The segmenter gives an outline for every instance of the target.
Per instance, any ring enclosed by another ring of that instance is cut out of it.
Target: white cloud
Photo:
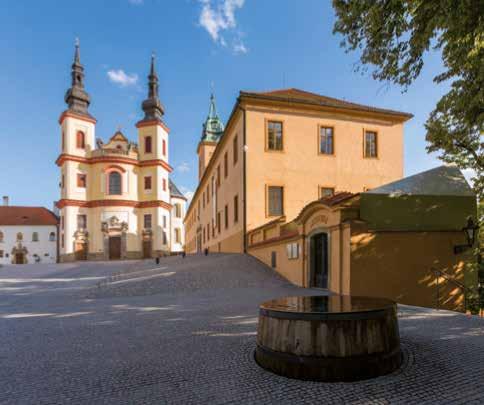
[[[138,80],[138,75],[136,74],[128,74],[123,71],[125,70],[120,69],[116,70],[112,69],[107,72],[108,77],[111,82],[118,84],[122,87],[133,86],[137,84]]]
[[[182,173],[186,173],[190,171],[190,167],[188,163],[186,162],[182,162],[182,163],[178,165],[176,169],[180,172]]]
[[[187,199],[187,204],[191,204],[190,203],[193,197],[194,193],[193,191],[183,186],[179,186],[180,190],[184,195]]]
[[[225,47],[227,44],[227,40],[221,35],[225,31],[229,36],[235,34],[240,37],[240,32],[236,31],[237,23],[235,16],[236,10],[243,7],[245,0],[199,0],[203,6],[199,18],[199,23],[209,34],[213,41]],[[241,39],[239,38],[237,40],[233,42],[232,48],[235,53],[247,53],[247,49]]]

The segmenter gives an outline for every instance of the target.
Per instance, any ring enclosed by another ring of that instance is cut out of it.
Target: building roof
[[[184,196],[171,179],[169,181],[169,185],[170,195],[171,197],[180,198],[186,200],[188,199]]]
[[[419,195],[435,195],[458,196],[475,196],[475,195],[461,171],[455,166],[444,165],[402,179],[365,192],[364,194]]]
[[[34,225],[38,226],[53,225],[57,225],[58,219],[54,213],[43,207],[6,206],[0,206],[0,226],[11,225]]]
[[[216,109],[215,98],[212,93],[210,99],[209,112],[206,120],[203,125],[201,141],[214,142],[218,142],[224,131],[224,126],[217,113]]]
[[[257,92],[241,91],[239,95],[255,98],[277,101],[285,101],[289,102],[323,106],[341,109],[357,111],[378,113],[388,115],[399,116],[406,120],[412,118],[413,114],[388,109],[384,109],[355,103],[309,92],[294,88],[290,88],[264,92]]]

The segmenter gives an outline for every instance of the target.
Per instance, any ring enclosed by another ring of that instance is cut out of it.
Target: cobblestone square
[[[95,403],[215,404],[230,403],[463,403],[482,403],[484,396],[484,319],[450,312],[403,306],[399,307],[400,330],[405,357],[403,367],[393,374],[371,380],[354,383],[323,383],[296,381],[274,375],[259,368],[253,361],[259,302],[278,296],[321,293],[292,286],[250,256],[221,254],[215,255],[165,258],[158,267],[153,261],[82,263],[54,265],[5,266],[0,271],[0,404]]]

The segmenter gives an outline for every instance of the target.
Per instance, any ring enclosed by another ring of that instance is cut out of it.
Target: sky
[[[97,119],[96,137],[107,141],[119,127],[130,140],[137,141],[136,122],[142,118],[141,102],[147,96],[147,77],[151,53],[155,52],[160,83],[160,98],[165,107],[164,121],[170,129],[169,141],[170,163],[173,168],[172,178],[182,191],[189,196],[197,186],[197,146],[208,110],[211,86],[215,93],[219,115],[225,123],[241,90],[259,91],[293,87],[354,102],[413,113],[415,117],[405,125],[405,176],[441,165],[436,155],[427,155],[424,123],[436,103],[449,88],[433,84],[432,78],[443,70],[440,55],[434,52],[426,56],[424,68],[419,78],[404,94],[398,86],[385,85],[372,79],[370,73],[363,74],[353,71],[358,60],[358,53],[347,53],[340,46],[341,37],[332,33],[335,17],[330,0],[93,0],[71,1],[4,0],[0,2],[0,165],[0,195],[9,195],[11,205],[51,206],[59,197],[59,169],[54,163],[60,152],[59,115],[65,110],[64,95],[70,84],[70,70],[76,37],[80,39],[81,61],[85,69],[85,86],[91,97],[90,113]]]

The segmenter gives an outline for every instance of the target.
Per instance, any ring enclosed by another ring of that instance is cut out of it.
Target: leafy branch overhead
[[[475,170],[474,187],[481,199],[484,195],[484,9],[484,0],[332,0],[337,17],[333,31],[344,36],[341,45],[348,51],[360,51],[361,68],[374,67],[372,75],[375,79],[400,85],[405,91],[419,75],[424,64],[424,54],[430,50],[437,50],[441,52],[445,70],[434,78],[436,85],[449,80],[451,84],[449,92],[443,96],[429,116],[425,124],[429,152],[439,152],[439,157],[446,162],[453,162],[463,169]]]

